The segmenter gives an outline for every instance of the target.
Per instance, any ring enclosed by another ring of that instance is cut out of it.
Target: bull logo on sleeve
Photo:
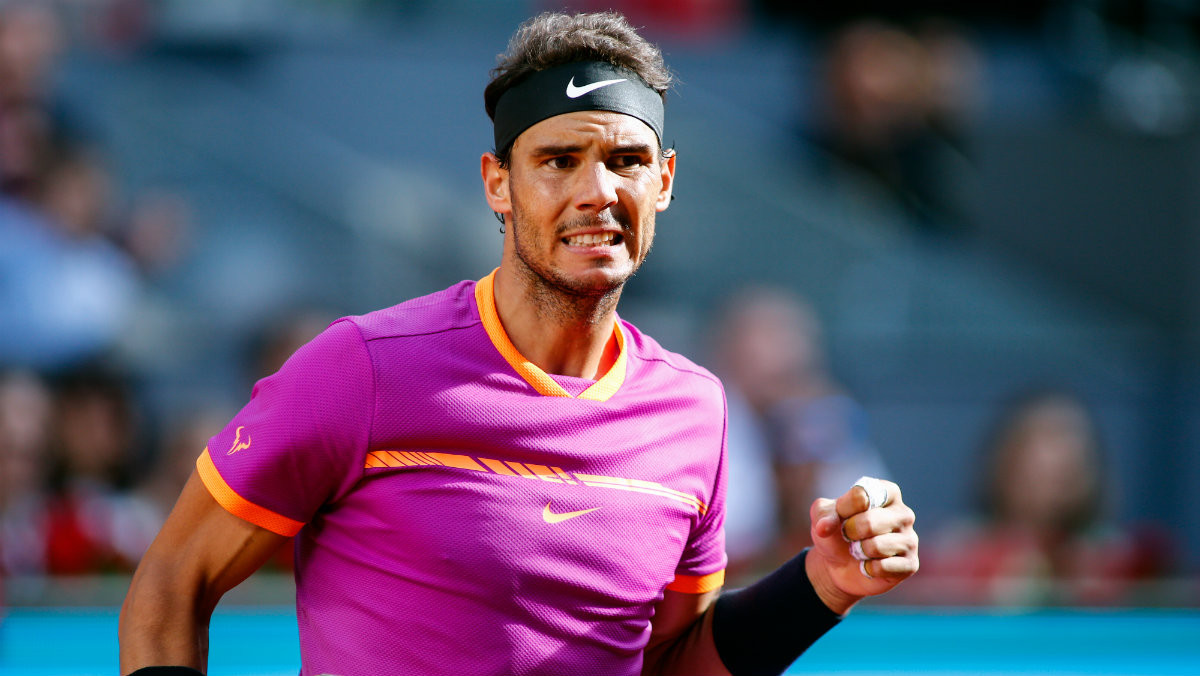
[[[248,433],[242,442],[242,433],[246,426],[240,426],[236,429],[234,442],[226,455],[231,455],[241,450],[247,449],[251,446],[252,440]]]

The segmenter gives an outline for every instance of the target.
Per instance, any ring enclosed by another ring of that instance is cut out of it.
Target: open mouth
[[[604,233],[581,234],[562,238],[561,241],[569,246],[578,247],[585,247],[608,246],[617,245],[623,243],[623,236],[618,233],[612,232],[602,232]]]

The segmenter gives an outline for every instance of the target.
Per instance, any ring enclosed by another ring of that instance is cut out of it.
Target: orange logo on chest
[[[544,508],[542,514],[543,520],[547,523],[554,524],[592,512],[599,510],[600,507],[569,512],[561,513],[556,513],[551,510],[551,506],[552,502],[548,502]]]

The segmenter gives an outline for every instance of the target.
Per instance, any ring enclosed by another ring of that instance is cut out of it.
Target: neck
[[[494,292],[497,312],[510,340],[522,355],[547,373],[589,379],[599,379],[615,361],[619,351],[613,334],[616,306],[620,296],[620,288],[598,297],[570,295],[549,285],[530,270],[516,270],[502,264],[495,277]]]

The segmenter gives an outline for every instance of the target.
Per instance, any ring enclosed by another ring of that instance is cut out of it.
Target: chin
[[[560,271],[547,280],[561,291],[571,295],[582,297],[600,297],[608,295],[622,288],[629,275],[606,271],[594,270],[574,274]]]

